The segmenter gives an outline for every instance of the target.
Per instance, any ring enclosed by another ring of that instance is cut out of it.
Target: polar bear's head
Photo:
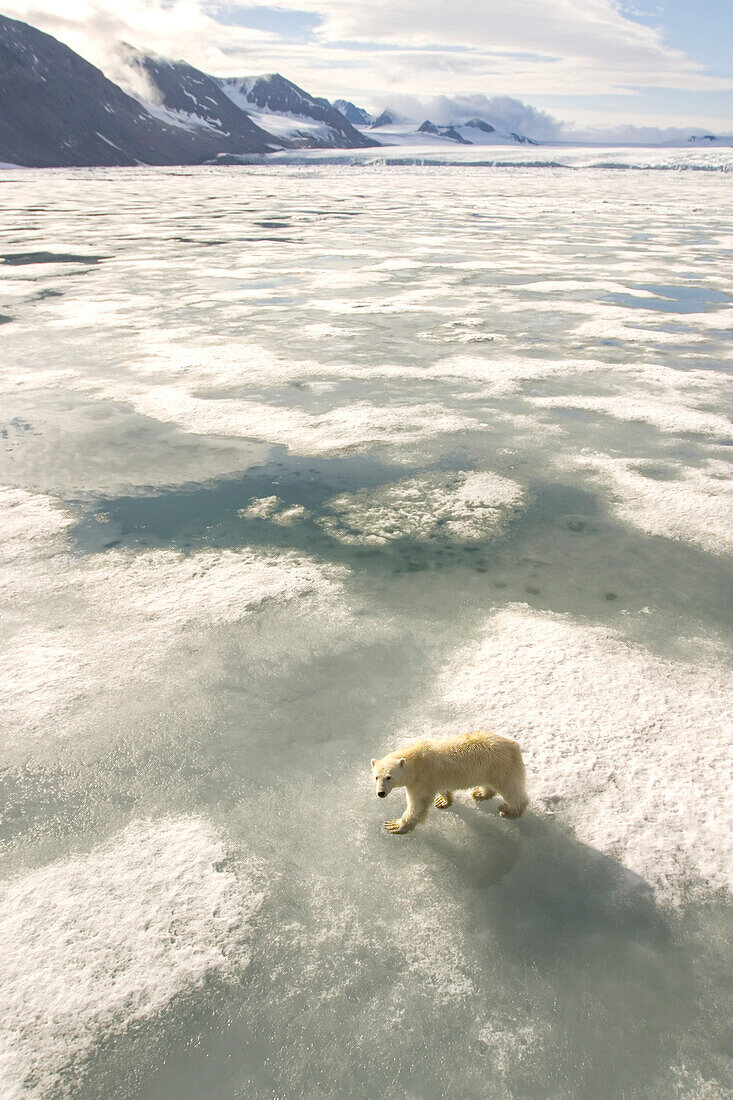
[[[384,799],[394,787],[404,785],[405,771],[406,762],[404,758],[398,758],[392,754],[379,760],[372,759],[371,765],[377,788],[377,796]]]

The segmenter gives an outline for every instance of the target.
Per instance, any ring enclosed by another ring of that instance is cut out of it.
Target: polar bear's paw
[[[499,815],[505,818],[518,818],[522,816],[526,807],[526,803],[515,806],[511,806],[504,802],[499,807]]]
[[[453,800],[450,792],[444,792],[446,793],[436,795],[434,802],[434,807],[441,809],[447,808],[452,805]]]
[[[410,831],[410,827],[403,824],[401,820],[397,819],[398,820],[391,820],[384,823],[384,827],[389,833],[396,834],[402,834]]]
[[[473,799],[478,801],[492,799],[496,793],[494,789],[486,785],[483,786],[477,786],[471,789],[471,795]]]

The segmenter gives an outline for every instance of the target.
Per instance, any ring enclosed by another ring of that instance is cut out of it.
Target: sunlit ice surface
[[[721,1097],[731,1094],[729,1034],[731,609],[730,371],[733,322],[733,191],[726,171],[659,171],[634,168],[302,166],[182,170],[3,171],[0,180],[3,229],[0,272],[2,711],[1,1096],[182,1098]],[[531,807],[519,822],[464,796],[407,837],[388,836],[382,820],[402,812],[402,791],[377,801],[368,761],[411,738],[480,728],[518,738],[528,767]],[[699,162],[725,168],[725,150]]]

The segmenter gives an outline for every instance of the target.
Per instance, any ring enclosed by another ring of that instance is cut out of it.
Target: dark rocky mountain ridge
[[[455,141],[461,144],[472,144],[469,140],[465,138],[456,130],[454,126],[448,125],[439,126],[433,123],[429,120],[425,120],[418,128],[418,133],[428,133]]]
[[[329,130],[328,138],[311,136],[310,144],[314,147],[354,148],[374,146],[380,144],[356,130],[343,114],[326,99],[312,96],[294,83],[278,73],[262,76],[227,79],[216,81],[229,95],[236,95],[238,103],[242,103],[242,109],[246,110],[246,104],[251,104],[253,109],[280,115],[300,116],[324,124]]]
[[[343,99],[338,99],[333,101],[333,105],[353,126],[369,126],[374,122],[374,118],[369,112],[362,108],[358,107],[350,101]]]
[[[464,125],[467,127],[477,129],[485,133],[491,133],[496,132],[496,128],[482,119],[478,118],[474,118],[467,121]]]
[[[166,165],[202,163],[216,155],[222,145],[216,135],[173,127],[152,116],[143,105],[104,76],[102,72],[54,38],[25,24],[0,15],[0,161],[37,167],[58,166],[161,164]],[[272,139],[253,137],[253,141],[262,151]]]
[[[163,106],[174,113],[183,121],[190,120],[189,124],[206,127],[215,132],[219,152],[232,153],[268,152],[275,148],[287,147],[287,140],[276,138],[256,125],[245,112],[235,106],[214,78],[182,61],[174,61],[143,54],[138,51],[128,50],[128,62],[140,70],[159,93]]]
[[[245,105],[234,102],[226,87],[230,82],[218,80],[184,62],[159,58],[125,47],[125,61],[145,76],[151,88],[150,103],[134,98],[78,54],[48,34],[22,22],[0,15],[0,162],[36,167],[166,165],[190,165],[221,162],[222,158],[264,154],[281,148],[309,146],[366,147],[380,144],[357,131],[327,100],[315,98],[280,76],[252,78],[252,109],[301,115],[316,125],[292,138],[280,126],[275,136],[251,119]]]

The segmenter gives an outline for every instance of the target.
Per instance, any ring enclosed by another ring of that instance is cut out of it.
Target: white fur
[[[525,771],[520,749],[516,741],[488,732],[480,731],[442,739],[422,739],[371,763],[378,796],[385,797],[394,787],[406,787],[407,807],[401,819],[385,822],[385,828],[391,833],[407,833],[426,818],[431,802],[441,809],[451,805],[453,790],[471,788],[472,796],[478,800],[489,799],[499,792],[504,800],[499,809],[501,816],[520,818],[528,803],[525,787]]]

